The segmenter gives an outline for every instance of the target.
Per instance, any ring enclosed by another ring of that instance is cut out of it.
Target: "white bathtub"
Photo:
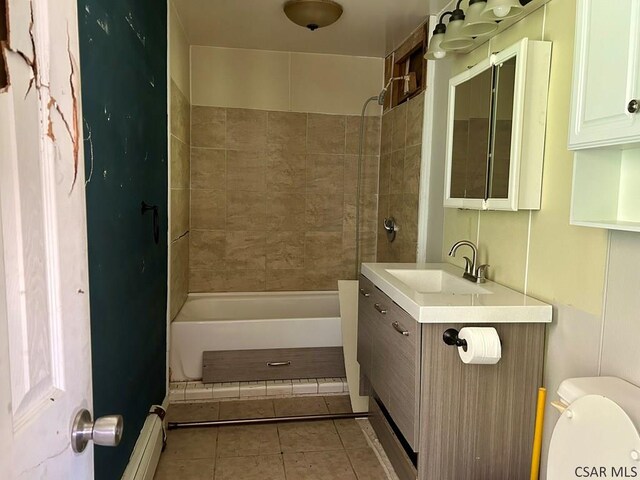
[[[202,355],[204,351],[282,348],[331,347],[342,346],[338,292],[262,292],[254,293],[191,294],[171,325],[170,356],[171,381],[198,380],[202,378]]]

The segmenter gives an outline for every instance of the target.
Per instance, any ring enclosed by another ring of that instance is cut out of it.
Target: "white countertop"
[[[364,263],[360,272],[420,323],[548,323],[552,321],[552,307],[536,299],[488,280],[478,286],[482,293],[422,293],[410,287],[394,276],[387,270],[440,270],[461,278],[464,270],[447,263],[414,264],[404,263]],[[464,281],[469,283],[469,288],[473,288],[474,282]]]

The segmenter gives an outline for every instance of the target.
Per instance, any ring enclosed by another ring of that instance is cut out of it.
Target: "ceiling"
[[[191,45],[195,45],[287,51],[382,57],[394,50],[429,14],[438,14],[449,0],[339,0],[345,11],[335,24],[312,32],[289,21],[281,9],[286,0],[173,0],[180,18],[184,26]]]

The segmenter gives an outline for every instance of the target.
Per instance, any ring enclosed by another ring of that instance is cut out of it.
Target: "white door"
[[[76,0],[8,0],[9,36],[5,55],[10,84],[0,92],[0,463],[2,479],[89,480],[93,478],[93,452],[91,444],[82,454],[73,453],[69,428],[75,415],[81,408],[91,409],[91,369],[87,250],[79,66]]]

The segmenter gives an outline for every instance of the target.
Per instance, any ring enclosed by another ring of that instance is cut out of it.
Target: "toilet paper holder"
[[[443,334],[443,339],[444,343],[451,346],[462,347],[465,352],[467,351],[467,342],[465,339],[459,338],[459,331],[453,328],[448,328]]]

